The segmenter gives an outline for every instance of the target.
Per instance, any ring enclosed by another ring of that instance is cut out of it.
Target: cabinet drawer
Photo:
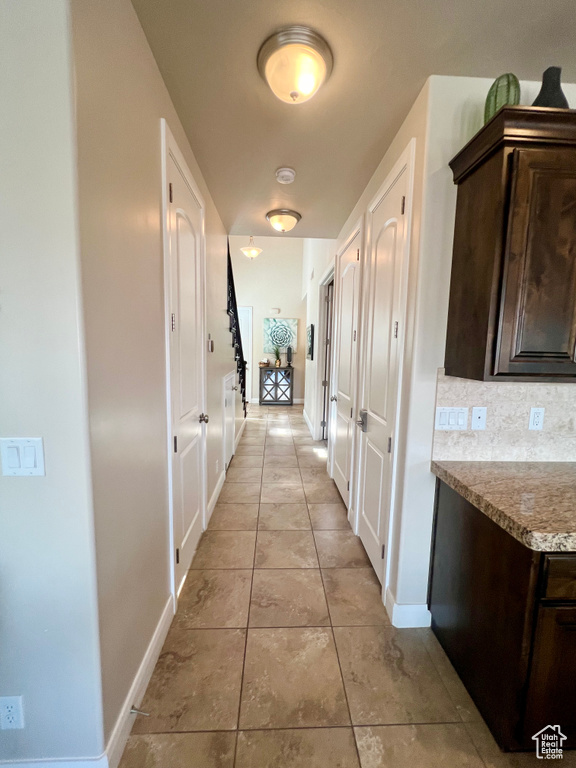
[[[576,554],[569,554],[565,555],[549,555],[545,556],[544,571],[543,597],[555,600],[576,600]]]

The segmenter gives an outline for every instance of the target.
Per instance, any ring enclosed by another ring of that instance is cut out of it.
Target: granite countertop
[[[513,462],[433,461],[431,467],[434,474],[520,542],[532,550],[555,552],[576,552],[576,462]]]

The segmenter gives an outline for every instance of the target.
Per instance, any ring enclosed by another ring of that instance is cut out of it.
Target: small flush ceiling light
[[[254,245],[254,240],[253,236],[250,236],[249,241],[249,245],[239,248],[244,254],[247,258],[253,259],[257,257],[263,250]]]
[[[266,81],[275,95],[281,100],[289,104],[304,103],[313,97],[330,75],[333,67],[333,57],[328,43],[317,33],[307,27],[299,26],[291,26],[276,32],[263,43],[258,54],[257,63],[260,74]]]
[[[266,213],[266,218],[274,229],[280,232],[284,233],[292,230],[301,219],[301,215],[295,211],[287,209],[276,209]]]
[[[278,168],[276,172],[276,177],[277,181],[281,184],[290,184],[294,182],[296,173],[294,169],[288,167]]]

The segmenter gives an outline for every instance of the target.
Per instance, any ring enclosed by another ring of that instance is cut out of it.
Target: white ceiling
[[[292,207],[304,217],[292,234],[297,237],[336,237],[429,74],[493,77],[512,70],[520,79],[538,80],[546,66],[561,65],[565,82],[576,82],[576,3],[572,0],[284,0],[132,0],[217,207],[230,234],[271,235],[271,230],[264,217],[270,208]],[[333,76],[309,103],[288,106],[276,99],[257,73],[256,56],[262,41],[277,29],[290,24],[311,25],[327,39],[335,55]],[[275,181],[275,169],[288,164],[297,170],[296,183],[284,187]]]

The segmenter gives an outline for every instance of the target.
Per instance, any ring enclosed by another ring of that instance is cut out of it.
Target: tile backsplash
[[[437,384],[436,407],[465,407],[469,409],[467,429],[463,431],[434,431],[433,456],[435,460],[470,461],[576,461],[576,384],[570,383],[549,384],[545,383],[484,382],[445,376],[443,369],[439,369]],[[472,430],[470,425],[472,410],[476,406],[487,407],[487,421],[485,430]],[[545,411],[543,429],[539,431],[528,429],[531,407],[543,407]]]

